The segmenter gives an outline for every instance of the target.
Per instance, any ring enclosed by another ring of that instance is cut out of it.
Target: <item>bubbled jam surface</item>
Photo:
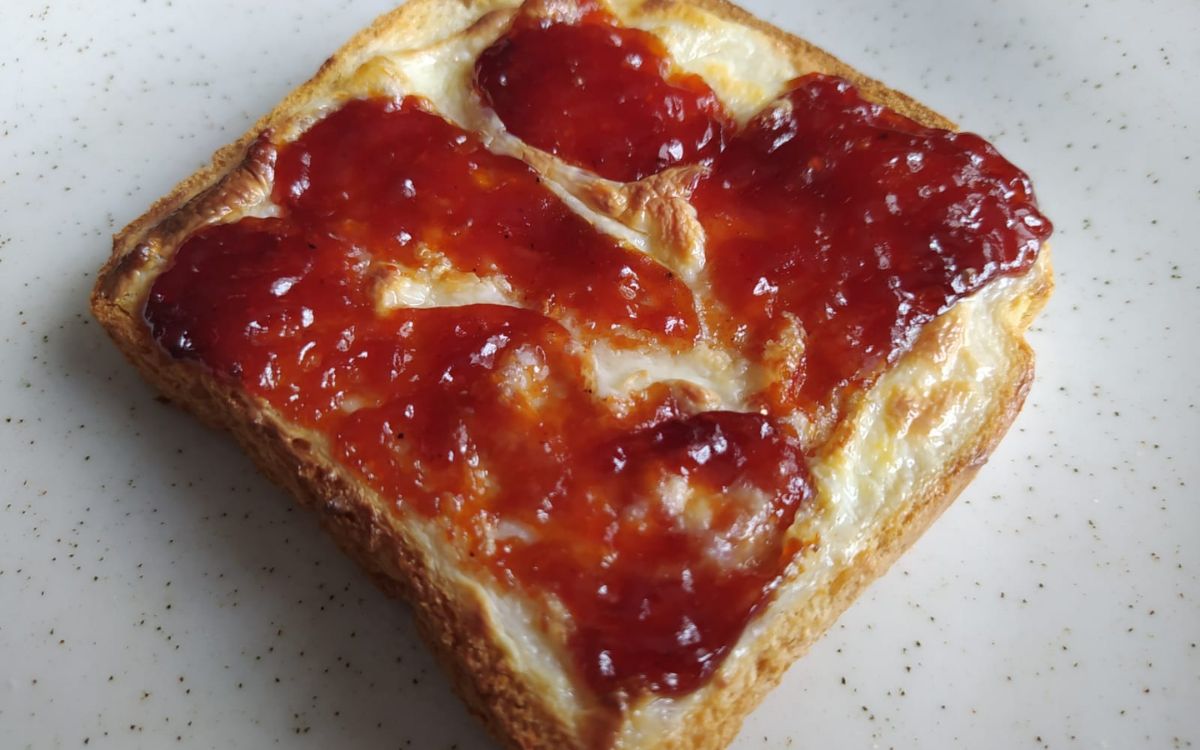
[[[811,412],[836,402],[844,390],[863,386],[913,341],[923,324],[999,275],[1025,271],[1052,229],[1037,208],[1028,178],[977,135],[926,128],[886,108],[866,102],[845,80],[814,74],[795,81],[787,93],[734,136],[692,198],[705,232],[709,275],[717,298],[742,328],[734,333],[752,357],[761,356],[767,342],[779,340],[789,321],[800,324],[805,355],[785,378],[762,394],[768,403],[784,410],[798,408]]]
[[[773,590],[798,548],[785,533],[811,495],[804,445],[781,418],[797,409],[814,412],[865,386],[914,339],[923,323],[996,276],[1028,268],[1050,226],[1037,212],[1027,179],[978,137],[930,130],[864,101],[843,81],[809,75],[739,133],[685,151],[686,159],[715,159],[692,199],[707,235],[707,271],[713,298],[698,298],[665,268],[596,231],[557,199],[523,162],[489,153],[478,140],[410,101],[351,101],[279,150],[273,197],[280,215],[203,228],[186,240],[151,290],[144,313],[157,341],[175,357],[194,359],[256,394],[297,424],[323,433],[334,456],[400,509],[435,519],[460,555],[534,597],[553,595],[571,617],[569,643],[579,673],[598,694],[616,701],[646,693],[682,695],[705,683]],[[789,341],[804,354],[752,400],[763,411],[697,413],[663,382],[635,395],[632,407],[617,413],[593,393],[593,374],[579,352],[590,343],[684,351],[700,339],[764,360],[774,342]],[[584,109],[578,89],[547,72],[538,96],[561,102],[564,156],[623,179],[665,166],[632,136],[647,130],[661,143],[654,107]],[[591,15],[580,24],[520,25],[479,61],[481,86],[524,56],[522,34],[541,35],[577,57],[585,80],[651,41]],[[377,305],[379,282],[397,267],[426,268],[433,263],[504,283],[514,304],[390,309]],[[653,77],[616,75],[588,95],[600,101],[627,84],[631,96],[662,95],[663,65]]]
[[[559,200],[522,161],[492,154],[476,139],[423,109],[412,99],[400,104],[384,100],[353,101],[319,123],[279,155],[274,198],[288,213],[288,224],[306,226],[330,239],[371,250],[375,259],[415,267],[423,265],[421,253],[431,249],[447,257],[456,269],[482,277],[503,278],[514,287],[524,305],[556,317],[569,316],[591,334],[624,339],[648,339],[675,348],[692,340],[696,333],[696,312],[690,289],[661,265],[603,235]]]
[[[661,267],[596,232],[550,194],[521,162],[487,153],[475,139],[413,104],[372,101],[350,102],[279,152],[274,197],[282,215],[204,228],[187,240],[153,287],[144,312],[156,339],[175,357],[197,359],[261,397],[295,423],[327,434],[333,454],[385,497],[439,522],[456,547],[510,585],[555,594],[577,623],[569,644],[587,681],[602,695],[687,692],[710,676],[791,556],[783,535],[809,491],[804,460],[794,440],[760,414],[686,413],[667,387],[651,388],[628,415],[616,416],[594,397],[573,337],[558,321],[570,319],[583,334],[681,347],[694,337],[695,313],[690,292]],[[524,305],[378,310],[373,295],[380,271],[394,264],[420,265],[415,246],[434,246],[462,271],[506,277]],[[664,502],[658,489],[671,482],[686,489]]]
[[[571,23],[519,15],[512,30],[481,55],[476,66],[476,87],[509,131],[526,142],[609,179],[632,182],[673,165],[693,163],[712,156],[720,150],[729,121],[714,93],[699,76],[673,72],[663,43],[648,32],[618,26],[608,14],[585,1],[581,20]]]

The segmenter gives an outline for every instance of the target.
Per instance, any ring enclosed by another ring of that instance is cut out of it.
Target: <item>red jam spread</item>
[[[509,131],[526,142],[609,179],[633,182],[670,166],[692,163],[711,157],[720,150],[729,121],[711,88],[697,76],[674,72],[662,41],[647,32],[620,26],[592,2],[584,2],[576,24],[519,14],[512,30],[481,55],[476,66],[476,87]]]
[[[175,357],[196,359],[265,400],[297,424],[322,431],[338,458],[387,499],[440,521],[455,547],[491,570],[502,583],[556,595],[577,624],[570,643],[585,677],[602,695],[688,692],[711,674],[794,553],[783,535],[810,492],[803,454],[787,432],[761,414],[689,413],[666,386],[648,388],[630,414],[617,416],[593,395],[593,383],[564,320],[586,335],[672,347],[689,344],[697,329],[692,294],[665,269],[600,234],[560,203],[522,162],[488,153],[474,138],[413,103],[349,102],[279,152],[274,197],[282,216],[208,227],[188,238],[153,287],[144,312],[156,339]],[[522,304],[379,310],[373,293],[382,268],[420,265],[419,244],[435,248],[462,271],[507,278]]]
[[[551,193],[533,170],[518,160],[493,154],[474,138],[409,100],[401,104],[376,100],[352,102],[316,125],[278,157],[275,200],[287,211],[287,223],[353,247],[369,248],[377,260],[420,268],[431,250],[444,256],[458,270],[481,277],[502,278],[515,289],[524,305],[552,316],[569,316],[593,335],[650,340],[675,348],[690,342],[698,331],[691,290],[664,267],[599,232]]]
[[[743,342],[750,357],[760,357],[768,342],[781,339],[788,324],[800,325],[804,355],[762,398],[772,407],[812,411],[835,403],[842,391],[861,387],[913,342],[922,325],[998,276],[1028,269],[1052,225],[1039,213],[1028,178],[977,135],[931,129],[864,99],[843,79],[813,74],[793,82],[791,90],[733,137],[692,199],[705,230],[709,277],[723,309],[730,337]]]
[[[607,176],[628,180],[685,160],[713,160],[693,199],[705,231],[711,295],[699,298],[661,265],[599,232],[560,201],[523,162],[489,152],[478,139],[429,112],[417,101],[351,101],[279,150],[273,196],[279,215],[204,228],[186,240],[150,292],[144,314],[156,340],[173,356],[198,361],[259,397],[296,424],[324,434],[333,455],[402,512],[416,512],[440,524],[452,549],[506,585],[560,604],[570,618],[569,644],[580,676],[605,699],[687,694],[707,681],[772,592],[800,544],[785,533],[811,496],[805,446],[782,417],[798,409],[813,412],[864,386],[913,341],[923,324],[991,279],[1029,267],[1051,226],[1037,211],[1027,178],[978,137],[932,130],[865,101],[840,79],[807,76],[727,142],[717,102],[696,80],[670,78],[660,44],[592,12],[579,23],[521,24],[479,60],[478,82],[513,132]],[[649,386],[619,412],[597,395],[588,344],[684,351],[700,340],[765,361],[774,342],[791,342],[791,362],[746,413],[699,411],[667,382]],[[506,289],[503,303],[424,308],[382,305],[379,290],[390,278],[435,265]]]

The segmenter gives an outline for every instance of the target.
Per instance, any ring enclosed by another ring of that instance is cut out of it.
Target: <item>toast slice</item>
[[[920,138],[941,138],[922,128],[953,130],[947,119],[722,0],[529,0],[411,0],[359,34],[325,63],[317,75],[117,235],[92,296],[92,310],[123,352],[162,393],[206,422],[231,432],[265,474],[315,511],[340,545],[390,593],[410,601],[423,634],[455,681],[458,692],[501,742],[513,748],[721,748],[733,738],[746,714],[851,602],[929,526],[982,465],[1020,408],[1032,378],[1033,357],[1022,335],[1053,289],[1048,251],[1036,241],[1026,262],[977,282],[910,326],[887,357],[831,389],[784,383],[800,359],[817,356],[818,330],[774,337],[753,352],[721,336],[723,318],[739,319],[731,304],[693,323],[688,343],[610,319],[602,267],[581,293],[578,273],[546,291],[547,263],[566,264],[565,255],[522,266],[506,256],[492,259],[493,276],[465,268],[458,253],[477,252],[471,235],[463,246],[433,242],[363,277],[378,320],[400,315],[420,329],[430,310],[456,309],[472,319],[504,314],[505,336],[537,335],[533,350],[550,358],[527,366],[523,378],[562,359],[580,363],[594,421],[633,419],[646,404],[671,410],[667,418],[641,417],[638,435],[662,441],[668,428],[708,414],[731,436],[739,419],[774,420],[770,454],[795,492],[779,529],[761,531],[772,545],[735,563],[740,574],[774,562],[757,598],[742,608],[719,647],[705,650],[694,674],[636,665],[619,679],[582,646],[580,633],[595,624],[553,569],[483,566],[474,555],[513,547],[495,529],[508,520],[496,505],[478,517],[455,515],[444,493],[422,507],[413,477],[427,477],[409,454],[383,466],[329,420],[367,407],[342,401],[317,417],[245,380],[243,363],[220,360],[170,318],[181,310],[213,327],[246,298],[204,299],[204,290],[243,276],[246,249],[220,256],[227,265],[203,272],[198,247],[219,255],[237,225],[251,234],[272,226],[270,252],[290,263],[319,223],[322,242],[367,247],[380,214],[339,202],[305,209],[312,191],[297,142],[313,153],[335,118],[408,117],[397,139],[461,131],[471,168],[544,207],[530,232],[561,226],[572,241],[656,279],[648,269],[667,269],[663,287],[710,297],[718,287],[717,225],[711,176],[723,163],[706,157],[625,174],[542,135],[524,137],[486,86],[480,62],[517,29],[579,24],[599,12],[608,25],[647,33],[679,81],[693,76],[713,93],[728,137],[770,126],[771,103],[809,73],[840,77],[881,110],[882,126]],[[471,408],[518,404],[544,427],[554,410],[528,394],[500,389]],[[497,420],[513,457],[540,437]],[[448,347],[436,332],[416,335],[415,355]],[[331,152],[345,154],[384,131],[372,126],[352,143],[337,141]],[[470,183],[446,185],[468,211],[477,199]],[[687,503],[705,461],[694,457],[693,473],[681,473]],[[704,497],[728,501],[740,492],[728,481]],[[589,419],[558,426],[558,433],[592,433]],[[697,523],[708,540],[721,507]],[[295,399],[307,399],[315,381],[297,380]],[[624,640],[638,641],[638,626],[620,620]],[[743,533],[731,547],[755,549],[755,534]],[[518,465],[534,488],[545,472]],[[470,526],[485,516],[492,525],[482,537]],[[278,277],[284,297],[300,277]],[[713,435],[685,448],[713,448]],[[434,163],[425,177],[453,172]],[[1028,226],[1049,229],[1027,211]],[[659,645],[646,662],[675,647]],[[200,275],[179,277],[182,263]],[[641,321],[657,310],[647,300]]]

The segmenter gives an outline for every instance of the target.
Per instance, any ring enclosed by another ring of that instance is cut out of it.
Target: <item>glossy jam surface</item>
[[[1052,226],[1038,211],[1028,178],[979,136],[926,128],[888,109],[865,102],[845,80],[814,74],[798,80],[776,105],[766,109],[732,139],[694,195],[693,201],[706,233],[709,276],[717,297],[739,328],[731,333],[752,357],[761,358],[770,342],[797,338],[786,329],[799,329],[804,353],[762,397],[770,405],[785,411],[796,408],[811,412],[837,402],[841,393],[867,385],[886,363],[909,347],[923,324],[1000,275],[1025,271],[1034,261]]]
[[[331,452],[397,506],[435,518],[460,554],[491,570],[503,584],[555,595],[576,623],[569,641],[581,673],[600,695],[679,694],[695,688],[713,672],[794,552],[783,534],[810,493],[804,458],[794,439],[761,414],[691,413],[665,384],[649,388],[620,417],[594,396],[589,365],[579,355],[578,335],[678,346],[691,340],[695,317],[691,294],[664,270],[597,233],[558,202],[520,162],[487,153],[476,140],[413,104],[369,101],[349,103],[280,151],[274,195],[281,216],[209,227],[188,238],[152,289],[144,312],[156,339],[175,357],[197,359],[267,401],[294,422],[327,435]],[[380,308],[377,289],[393,267],[428,264],[429,247],[462,272],[505,277],[522,307],[493,304],[435,308]]]
[[[697,76],[673,72],[663,44],[648,32],[617,26],[611,17],[593,7],[573,23],[519,16],[510,31],[480,56],[476,68],[476,87],[510,132],[528,143],[612,180],[631,181],[652,175],[669,166],[696,162],[719,153],[729,122],[712,90]]]
[[[278,157],[275,199],[287,212],[289,225],[302,226],[338,242],[370,250],[380,269],[385,261],[413,268],[432,264],[430,252],[444,257],[457,271],[510,284],[521,304],[556,318],[569,317],[590,335],[652,341],[674,347],[688,343],[696,335],[696,312],[690,289],[662,266],[597,231],[550,192],[522,161],[492,154],[475,139],[409,100],[402,104],[373,100],[353,102],[317,124]]]
[[[616,702],[645,693],[684,695],[707,681],[774,589],[800,544],[786,533],[812,495],[804,446],[785,418],[796,412],[836,412],[840,399],[869,385],[934,316],[996,277],[1028,269],[1051,225],[1038,213],[1027,178],[978,137],[932,130],[864,101],[842,80],[809,75],[737,134],[694,143],[681,159],[713,158],[692,199],[707,237],[707,291],[699,296],[659,264],[601,233],[563,204],[525,163],[498,155],[414,101],[351,101],[278,151],[273,197],[279,215],[204,228],[187,239],[151,290],[144,314],[157,341],[175,357],[197,360],[260,397],[297,425],[320,432],[333,456],[401,510],[433,518],[465,565],[478,564],[500,582],[565,609],[577,672],[599,695]],[[483,89],[511,68],[537,70],[525,33],[568,57],[587,86],[569,86],[554,72],[538,80],[563,116],[546,131],[565,135],[564,155],[583,163],[637,165],[625,178],[664,166],[645,144],[661,143],[663,73],[607,71],[648,40],[590,16],[580,23],[519,26],[479,62]],[[698,342],[764,363],[774,375],[745,413],[697,410],[684,388],[660,381],[635,394],[619,409],[598,396],[589,345],[683,353]],[[467,287],[462,299],[439,302],[433,288]]]

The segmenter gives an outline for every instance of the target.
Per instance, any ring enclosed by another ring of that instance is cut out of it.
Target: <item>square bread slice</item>
[[[411,603],[422,633],[452,676],[459,693],[500,742],[514,748],[722,748],[732,740],[746,715],[861,591],[917,539],[976,473],[1020,409],[1032,379],[1033,356],[1022,335],[1053,289],[1049,255],[1045,247],[1026,266],[995,277],[923,322],[837,410],[811,410],[790,420],[805,455],[808,492],[787,533],[788,558],[720,653],[686,690],[660,682],[605,691],[579,667],[576,613],[549,594],[470,560],[447,513],[421,513],[366,464],[349,465],[344,448],[318,419],[300,419],[286,400],[271,401],[239,379],[240,369],[221,369],[187,352],[190,341],[170,349],[146,317],[153,291],[188,241],[234,223],[274,222],[286,213],[273,189],[285,170],[281,151],[352,102],[369,99],[411,103],[477,139],[479,149],[529,164],[546,192],[513,178],[544,203],[558,201],[540,221],[560,221],[648,259],[696,290],[705,284],[705,232],[689,200],[705,165],[667,169],[628,181],[608,178],[514,136],[476,92],[476,62],[523,16],[570,24],[597,8],[592,0],[442,0],[411,0],[361,32],[325,62],[318,74],[116,236],[91,298],[93,312],[128,358],[167,397],[211,425],[230,431],[265,474],[318,514],[330,534],[385,590]],[[676,72],[697,76],[715,93],[732,130],[744,127],[801,76],[816,73],[846,79],[863,97],[927,128],[954,130],[948,120],[814,47],[721,0],[607,0],[601,10],[619,25],[654,35]],[[543,315],[559,315],[573,337],[561,349],[586,362],[597,402],[620,412],[656,384],[670,384],[672,409],[756,415],[770,410],[751,394],[772,371],[769,358],[748,364],[722,345],[679,350],[637,336],[613,343],[578,320],[587,309],[554,292],[540,302]],[[481,304],[535,307],[503,279],[446,268],[446,258],[431,239],[419,267],[388,264],[372,301],[382,318],[395,311]],[[783,341],[782,361],[804,358],[804,334]],[[237,299],[211,300],[213,317]],[[512,434],[513,441],[537,441],[537,435]],[[479,179],[511,174],[499,166]],[[352,236],[357,229],[344,222],[337,231]],[[204,291],[181,283],[179,295]],[[541,409],[535,398],[522,408]]]

